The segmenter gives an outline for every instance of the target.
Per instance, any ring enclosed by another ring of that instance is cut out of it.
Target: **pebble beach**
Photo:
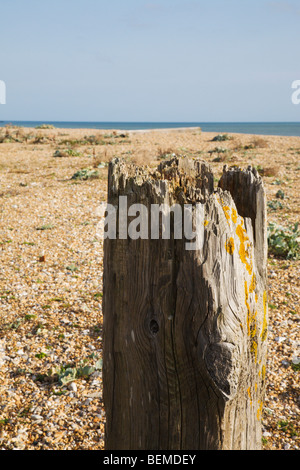
[[[268,222],[288,230],[299,222],[300,179],[300,137],[265,136],[245,134],[222,134],[202,132],[200,128],[138,131],[5,127],[0,130],[0,429],[0,450],[103,450],[105,417],[102,398],[102,297],[103,241],[97,237],[97,206],[107,198],[107,164],[114,156],[152,167],[173,154],[190,158],[199,158],[210,165],[214,173],[216,186],[224,166],[255,167],[263,179],[268,202]],[[300,262],[297,256],[280,256],[270,250],[268,260],[268,286],[269,322],[268,331],[267,388],[262,417],[263,439],[262,448],[266,450],[300,450],[299,409],[300,405],[299,386],[300,340],[299,334]]]

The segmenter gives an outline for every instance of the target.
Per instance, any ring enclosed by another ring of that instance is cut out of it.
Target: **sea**
[[[10,124],[15,126],[36,128],[35,127],[44,124],[52,125],[57,128],[72,129],[88,129],[107,130],[111,129],[118,130],[140,130],[163,129],[189,128],[194,127],[200,127],[203,132],[230,133],[237,133],[257,135],[292,136],[300,136],[300,122],[79,122],[35,121],[0,121],[0,128]]]

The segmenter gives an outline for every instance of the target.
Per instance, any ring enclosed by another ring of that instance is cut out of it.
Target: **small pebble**
[[[288,368],[290,364],[289,361],[284,360],[280,363],[286,368]]]
[[[43,420],[43,417],[41,415],[33,414],[32,417],[33,420],[38,421]]]
[[[78,389],[77,390],[77,386],[75,382],[71,382],[68,386],[68,389],[72,392],[76,393]]]
[[[277,336],[275,339],[276,342],[281,343],[285,341],[286,339],[286,337],[281,336]]]
[[[88,406],[91,404],[92,400],[91,398],[87,398],[83,403],[83,405]]]

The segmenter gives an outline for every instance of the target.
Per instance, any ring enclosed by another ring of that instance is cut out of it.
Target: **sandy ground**
[[[152,166],[172,153],[199,158],[210,163],[217,181],[224,165],[255,166],[263,176],[269,204],[268,221],[287,227],[299,220],[300,138],[230,134],[230,140],[217,142],[212,140],[216,133],[204,133],[195,128],[188,130],[134,132],[57,129],[11,129],[0,132],[5,137],[0,145],[0,385],[0,449],[87,449],[103,449],[104,413],[102,399],[102,377],[100,363],[102,352],[102,241],[96,237],[97,209],[100,202],[106,200],[107,166],[102,164],[116,156]],[[300,261],[277,258],[269,254],[269,349],[267,373],[267,391],[262,420],[263,430],[263,449],[300,449],[299,409],[299,337]],[[85,168],[97,171],[96,178],[84,180],[71,179],[76,172]],[[64,385],[67,369],[77,372],[76,380]],[[280,189],[284,194],[284,200],[275,196]],[[53,156],[58,149],[63,157]]]

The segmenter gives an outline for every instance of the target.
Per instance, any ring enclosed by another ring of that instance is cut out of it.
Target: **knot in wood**
[[[157,322],[155,320],[151,320],[150,325],[150,330],[153,335],[156,335],[157,334],[159,330],[159,326]]]

